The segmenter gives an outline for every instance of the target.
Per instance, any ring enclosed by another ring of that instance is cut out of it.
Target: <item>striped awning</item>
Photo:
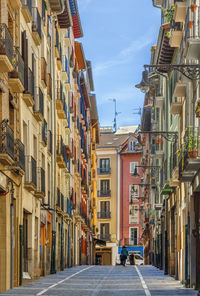
[[[73,23],[71,13],[69,4],[68,0],[65,0],[65,8],[62,14],[60,14],[57,16],[59,25],[61,29],[66,28],[72,27]]]
[[[75,42],[75,51],[76,59],[78,64],[78,68],[79,70],[83,70],[86,69],[86,64],[85,57],[82,44],[76,41]]]
[[[83,37],[83,33],[81,23],[79,14],[78,9],[77,0],[69,0],[69,3],[72,17],[73,25],[73,30],[74,36],[75,38],[79,38]]]

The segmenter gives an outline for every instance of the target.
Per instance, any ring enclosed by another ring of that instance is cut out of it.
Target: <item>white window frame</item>
[[[137,199],[139,196],[139,185],[134,185],[130,184],[129,187],[129,198],[130,202],[132,198],[132,200],[137,200]],[[136,192],[132,192],[132,189],[133,185],[136,190],[137,188]]]
[[[139,242],[139,228],[137,227],[129,227],[129,238],[130,242],[134,242],[134,237],[132,241],[131,239],[131,230],[133,229],[137,229],[137,246]]]
[[[137,204],[133,205],[130,205],[129,208],[129,224],[139,224],[139,205]]]
[[[130,162],[130,173],[134,173],[136,165],[137,166],[138,166],[138,162]],[[138,167],[137,170],[138,172]]]

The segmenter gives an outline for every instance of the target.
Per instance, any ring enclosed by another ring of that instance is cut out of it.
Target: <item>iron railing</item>
[[[58,137],[57,146],[57,153],[58,155],[62,155],[65,160],[66,149],[65,145],[64,145],[62,136],[60,136]]]
[[[47,75],[47,95],[51,96],[49,97],[52,98],[52,80],[51,75],[49,72]]]
[[[44,117],[44,97],[43,93],[40,88],[36,88],[34,99],[35,103],[33,107],[33,110],[36,112],[40,112]]]
[[[16,165],[20,167],[24,172],[25,170],[25,151],[24,144],[18,139],[16,139],[15,142],[15,157]]]
[[[47,144],[47,123],[45,119],[43,120],[42,129],[42,140],[46,146]]]
[[[41,18],[37,7],[32,7],[32,30],[33,32],[37,32],[41,40]]]
[[[57,188],[57,205],[60,209],[61,202],[60,201],[60,190],[61,189]]]
[[[98,235],[98,239],[109,241],[111,240],[111,234],[106,234],[108,233],[105,234],[101,233]]]
[[[0,55],[6,55],[11,63],[12,63],[13,55],[13,40],[7,27],[6,24],[0,24]]]
[[[111,174],[111,168],[98,168],[97,173],[98,171],[98,175],[106,175]]]
[[[25,81],[24,72],[25,68],[24,70],[24,61],[18,50],[19,49],[16,49],[17,61],[17,69],[19,78],[23,86],[25,85]]]
[[[24,70],[25,75],[24,80],[25,93],[27,93],[31,94],[31,95],[34,99],[34,77],[33,73],[29,67],[25,67],[25,72]]]
[[[3,154],[8,154],[14,161],[14,133],[13,131],[6,121],[3,120],[1,124],[1,138],[0,153]]]
[[[99,190],[98,193],[98,197],[111,197],[111,190]]]
[[[31,156],[25,156],[25,183],[33,183],[36,187],[37,185],[37,163],[35,159]]]
[[[100,219],[110,219],[111,217],[111,212],[107,211],[109,212],[98,212],[97,214],[97,218]]]
[[[64,196],[61,192],[60,196],[61,202],[61,208],[63,212],[64,210]]]

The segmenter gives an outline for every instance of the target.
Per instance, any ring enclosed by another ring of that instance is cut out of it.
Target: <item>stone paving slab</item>
[[[170,296],[196,296],[198,293],[191,289],[184,289],[181,283],[168,276],[164,275],[163,271],[151,266],[131,266],[130,265],[125,267],[121,266],[82,266],[71,268],[53,275],[49,275],[45,277],[42,277],[38,280],[17,288],[0,293],[1,296],[14,296],[12,295],[21,296],[44,296],[105,296]],[[140,280],[142,275],[143,282]]]

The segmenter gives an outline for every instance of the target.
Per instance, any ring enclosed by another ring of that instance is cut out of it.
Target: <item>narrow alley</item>
[[[195,291],[191,289],[186,289],[177,281],[170,277],[163,274],[163,271],[151,266],[129,266],[124,267],[122,266],[82,266],[71,268],[53,275],[49,275],[45,277],[42,277],[38,280],[27,284],[21,287],[6,291],[0,295],[4,296],[13,295],[22,295],[37,296],[46,295],[51,296],[55,295],[64,296],[95,296],[93,295],[104,296],[118,295],[125,296],[165,296],[169,295],[171,296],[180,295],[184,296],[197,295]]]

